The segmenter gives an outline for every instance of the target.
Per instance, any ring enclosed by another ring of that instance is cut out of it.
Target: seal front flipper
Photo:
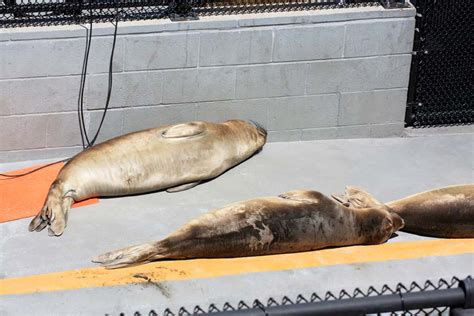
[[[161,133],[164,138],[184,138],[196,136],[205,132],[206,128],[204,123],[200,122],[189,122],[191,123],[178,124],[170,127]]]
[[[190,189],[194,187],[200,183],[200,181],[196,181],[198,182],[194,182],[181,185],[175,187],[169,188],[166,191],[169,193],[173,193],[183,191]]]
[[[342,204],[347,207],[352,207],[357,209],[362,208],[368,208],[381,207],[386,206],[380,202],[367,192],[359,188],[351,186],[347,186],[345,189],[345,193],[340,195],[336,194],[331,195],[334,199]]]
[[[302,190],[293,190],[295,191],[291,191],[283,193],[279,195],[277,195],[281,198],[310,203],[317,203],[321,201],[322,195],[321,193],[316,191]]]
[[[342,204],[342,205],[346,207],[350,207],[350,203],[349,202],[344,194],[331,194],[331,197],[336,201]]]

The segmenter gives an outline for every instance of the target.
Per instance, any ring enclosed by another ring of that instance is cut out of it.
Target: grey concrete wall
[[[268,128],[270,141],[307,140],[311,139],[396,136],[402,133],[414,28],[414,9],[386,10],[380,7],[358,8],[214,17],[204,17],[197,21],[175,23],[168,20],[120,23],[115,53],[113,93],[109,111],[99,140],[150,127],[192,120],[220,121],[233,118],[254,119]],[[0,161],[7,161],[68,155],[78,151],[81,143],[76,110],[85,41],[85,29],[80,26],[7,29],[0,30]],[[108,62],[111,47],[113,27],[109,24],[95,26],[91,48],[85,97],[87,129],[91,135],[97,128],[106,99]]]

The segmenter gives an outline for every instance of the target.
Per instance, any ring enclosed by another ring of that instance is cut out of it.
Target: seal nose
[[[248,120],[248,122],[256,128],[258,133],[266,139],[267,135],[267,132],[265,128],[260,124],[259,123],[252,120]]]
[[[396,213],[392,213],[392,218],[394,225],[394,227],[395,231],[399,230],[405,227],[405,223],[404,219],[397,214]]]

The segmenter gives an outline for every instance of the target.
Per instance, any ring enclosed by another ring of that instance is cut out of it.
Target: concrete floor
[[[327,194],[344,191],[344,185],[355,185],[366,189],[382,201],[387,201],[440,186],[474,182],[474,134],[466,133],[457,135],[429,135],[400,138],[336,140],[267,144],[261,153],[214,180],[187,191],[172,194],[163,192],[130,197],[101,199],[100,203],[71,210],[69,224],[64,235],[59,238],[48,237],[46,232],[32,233],[27,231],[29,219],[0,224],[0,278],[10,278],[92,267],[91,258],[103,252],[131,245],[161,239],[191,219],[209,210],[237,201],[260,196],[273,195],[299,188],[315,189]],[[338,292],[344,288],[349,292],[358,287],[366,290],[370,285],[380,289],[384,283],[394,287],[399,281],[408,284],[412,281],[421,282],[456,276],[462,278],[474,274],[474,250],[470,253],[448,256],[437,256],[414,259],[364,263],[234,275],[220,277],[179,281],[161,282],[160,287],[137,284],[89,288],[74,290],[2,296],[0,300],[0,315],[79,315],[132,313],[136,311],[146,314],[152,309],[161,314],[167,307],[176,314],[181,306],[192,312],[197,304],[205,310],[212,303],[221,308],[226,301],[236,306],[241,299],[249,304],[256,299],[266,302],[270,297],[281,300],[284,295],[294,298],[299,294],[310,296],[313,292],[323,295],[328,291]],[[430,239],[405,233],[401,233],[388,242]],[[0,164],[0,171],[31,165],[33,161],[11,164]]]

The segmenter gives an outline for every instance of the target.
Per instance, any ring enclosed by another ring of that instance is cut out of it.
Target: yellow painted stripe
[[[217,277],[239,274],[326,266],[394,260],[411,259],[434,256],[444,256],[468,253],[474,253],[474,239],[441,239],[409,242],[396,242],[370,246],[356,246],[321,250],[301,253],[254,257],[226,259],[205,259],[155,262],[150,264],[121,269],[109,270],[102,268],[89,268],[0,280],[0,295],[6,295],[67,290],[96,287],[123,285],[136,283],[170,281]]]

